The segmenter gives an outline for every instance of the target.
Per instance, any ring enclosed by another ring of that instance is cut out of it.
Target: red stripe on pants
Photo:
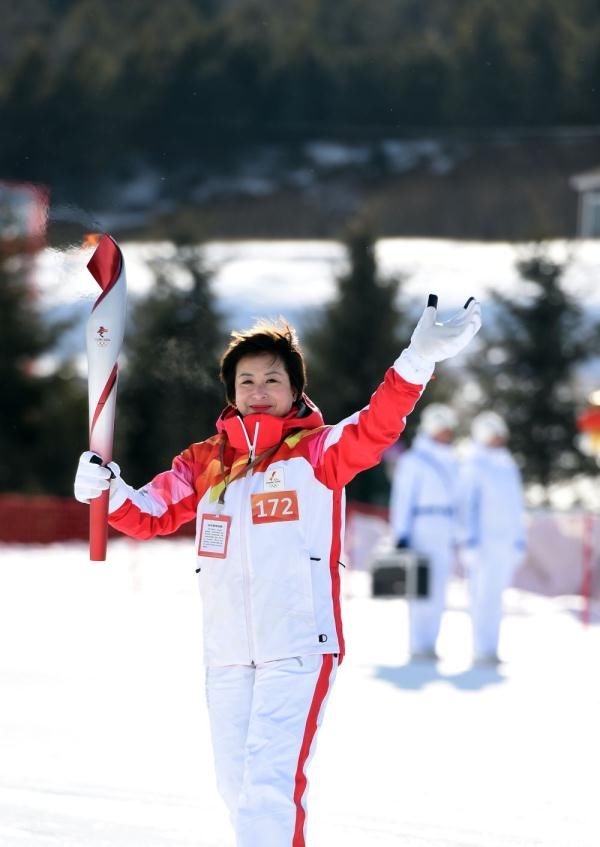
[[[334,658],[333,654],[325,654],[308,715],[303,739],[300,751],[295,780],[294,801],[296,808],[296,819],[292,847],[305,847],[304,828],[306,813],[302,803],[307,784],[307,780],[304,770],[318,726],[318,719],[321,708],[329,690],[330,676],[332,671]]]
[[[341,663],[345,654],[345,645],[343,633],[340,596],[341,592],[340,576],[339,572],[341,549],[342,505],[342,492],[339,490],[334,492],[333,503],[332,547],[330,557],[330,569],[332,584],[332,598],[335,624],[339,647],[339,662]]]

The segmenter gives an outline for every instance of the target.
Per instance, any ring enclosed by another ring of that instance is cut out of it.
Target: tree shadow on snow
[[[420,690],[431,684],[440,682],[449,684],[460,690],[469,691],[477,691],[490,686],[506,682],[506,678],[498,667],[471,667],[457,673],[445,673],[440,671],[435,661],[414,661],[402,666],[376,666],[374,674],[375,678],[391,684],[403,690]]]

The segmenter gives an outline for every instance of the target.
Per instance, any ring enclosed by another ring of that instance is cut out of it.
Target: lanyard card
[[[231,516],[206,513],[202,515],[201,521],[198,551],[198,555],[217,558],[226,558],[231,524]]]

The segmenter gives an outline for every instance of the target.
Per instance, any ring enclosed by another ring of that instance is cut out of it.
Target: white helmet
[[[505,441],[508,437],[508,428],[503,418],[495,412],[491,411],[486,411],[477,415],[473,420],[471,426],[471,434],[473,439],[479,443],[484,445],[488,444],[498,437]]]
[[[457,415],[452,408],[444,404],[438,403],[431,403],[423,411],[421,415],[419,427],[420,431],[429,436],[434,436],[445,430],[455,431],[458,423]]]

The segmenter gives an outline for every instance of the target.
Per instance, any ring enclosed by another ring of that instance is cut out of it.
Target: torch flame
[[[89,248],[97,246],[102,236],[102,233],[86,233],[83,238],[81,246],[83,248]]]

